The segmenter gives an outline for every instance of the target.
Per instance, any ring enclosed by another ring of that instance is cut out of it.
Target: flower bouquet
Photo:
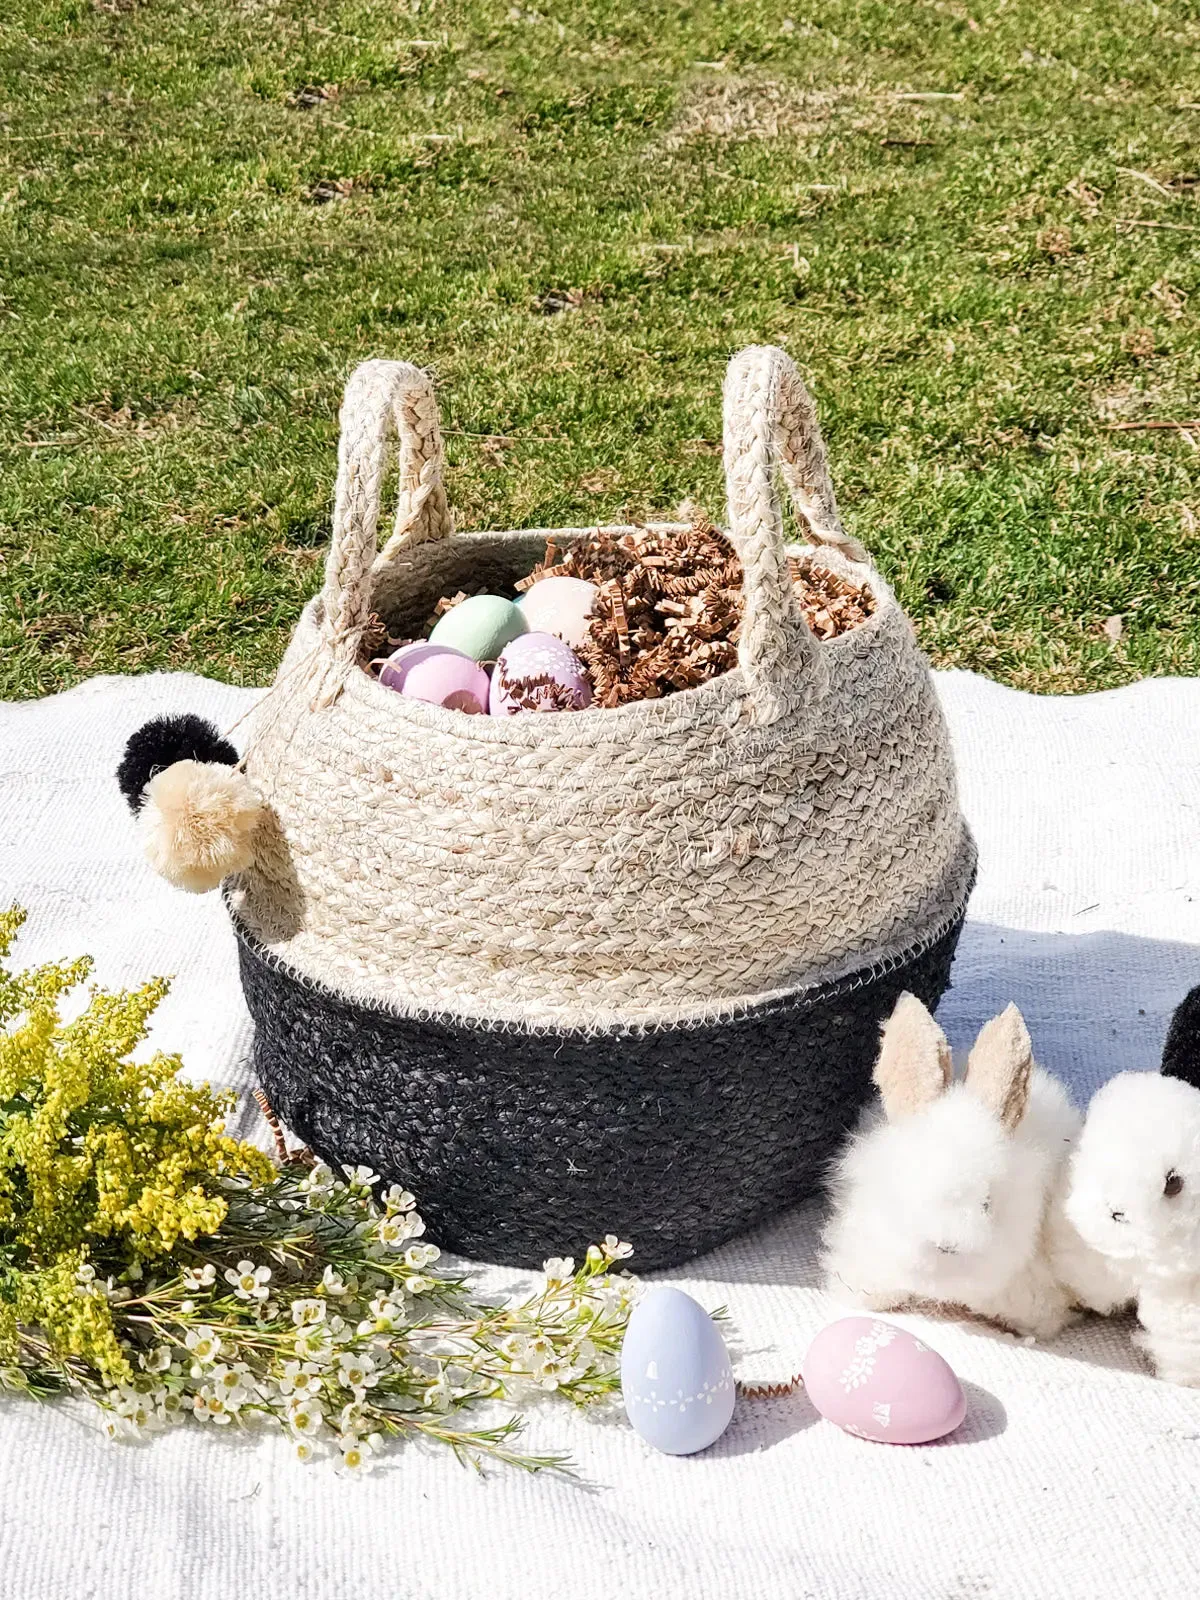
[[[376,1175],[361,1167],[340,1174],[287,1147],[272,1117],[278,1159],[224,1131],[236,1097],[184,1081],[176,1055],[133,1056],[168,985],[159,978],[130,993],[95,992],[75,1020],[63,1021],[59,1003],[91,970],[87,959],[15,973],[0,969],[0,1385],[40,1398],[73,1391],[96,1402],[108,1434],[118,1440],[189,1420],[214,1427],[273,1425],[288,1434],[301,1461],[330,1454],[350,1473],[368,1469],[389,1444],[416,1435],[442,1443],[475,1466],[490,1458],[536,1469],[567,1466],[566,1457],[522,1452],[514,1402],[552,1392],[581,1407],[605,1407],[620,1391],[616,1359],[637,1284],[616,1266],[631,1250],[613,1236],[590,1248],[581,1266],[566,1258],[545,1262],[545,1286],[516,1301],[479,1296],[464,1277],[440,1268],[412,1194],[395,1186],[380,1194]],[[25,918],[16,910],[0,914],[0,963]]]

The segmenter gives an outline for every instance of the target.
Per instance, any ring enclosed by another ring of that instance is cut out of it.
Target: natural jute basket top
[[[548,532],[562,545],[582,530],[456,533],[446,499],[438,414],[429,376],[409,364],[371,360],[353,373],[345,393],[331,549],[322,593],[305,608],[275,683],[252,721],[245,766],[272,811],[252,868],[233,885],[232,907],[249,932],[298,975],[394,1011],[558,1028],[698,1021],[896,960],[933,942],[962,911],[974,868],[974,846],[960,818],[949,734],[908,621],[858,543],[843,533],[812,402],[790,359],[778,349],[748,348],[731,363],[725,384],[724,433],[729,532],[744,565],[744,613],[737,668],[694,689],[617,708],[498,718],[468,715],[399,696],[361,670],[359,647],[372,610],[399,632],[416,632],[442,593],[509,587],[541,556]],[[823,561],[872,590],[876,611],[861,627],[823,644],[805,626],[789,570],[777,472]],[[376,551],[381,492],[393,439],[398,450],[398,503],[392,536]]]

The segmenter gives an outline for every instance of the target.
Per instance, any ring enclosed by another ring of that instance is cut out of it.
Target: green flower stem
[[[89,1396],[101,1409],[107,1433],[120,1439],[190,1418],[215,1430],[266,1420],[287,1432],[303,1460],[333,1444],[346,1471],[364,1471],[388,1442],[424,1437],[476,1466],[487,1459],[537,1470],[568,1470],[567,1457],[521,1452],[519,1416],[472,1429],[455,1420],[479,1405],[511,1404],[520,1393],[553,1392],[575,1406],[603,1405],[615,1395],[620,1344],[634,1291],[632,1280],[611,1270],[628,1249],[613,1238],[590,1248],[583,1263],[549,1262],[546,1284],[518,1303],[483,1298],[461,1274],[439,1271],[412,1196],[395,1187],[380,1195],[374,1173],[276,1164],[223,1131],[233,1096],[185,1083],[177,1057],[133,1058],[166,984],[156,980],[133,993],[93,993],[89,1006],[67,1026],[58,1018],[58,999],[87,974],[87,962],[53,965],[14,976],[0,963],[0,1386],[40,1399],[69,1391]],[[5,956],[22,917],[0,913],[0,957]]]

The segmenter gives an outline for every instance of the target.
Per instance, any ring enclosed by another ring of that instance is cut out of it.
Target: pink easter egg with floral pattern
[[[961,1384],[944,1358],[919,1338],[900,1326],[875,1317],[860,1316],[842,1319],[824,1328],[813,1340],[802,1367],[803,1384],[814,1407],[823,1417],[856,1436],[882,1443],[919,1444],[939,1439],[957,1428],[964,1419],[967,1404]]]

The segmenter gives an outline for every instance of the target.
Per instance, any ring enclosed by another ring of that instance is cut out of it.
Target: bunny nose
[[[958,1254],[958,1250],[956,1246],[944,1244],[939,1244],[937,1247],[939,1253],[952,1256]]]
[[[1115,1210],[1110,1212],[1111,1218],[1114,1222],[1123,1223],[1127,1220],[1124,1211]]]

